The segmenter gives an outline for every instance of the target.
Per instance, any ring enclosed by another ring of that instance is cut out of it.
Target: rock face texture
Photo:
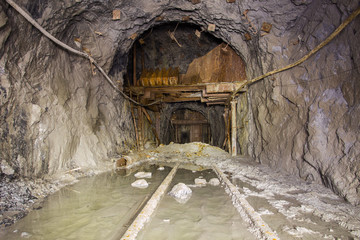
[[[106,159],[134,147],[133,127],[129,112],[129,104],[112,89],[99,74],[93,75],[89,62],[57,47],[30,25],[5,2],[0,1],[0,115],[0,157],[7,169],[13,169],[17,176],[39,176],[77,167],[97,168],[106,165]],[[196,25],[203,30],[216,27],[211,34],[229,44],[245,61],[247,77],[251,78],[266,72],[289,64],[300,58],[322,41],[359,5],[358,0],[332,1],[328,0],[254,1],[247,0],[231,2],[210,0],[194,4],[188,0],[170,1],[166,0],[110,1],[82,0],[70,1],[37,1],[23,0],[17,2],[26,10],[45,28],[53,35],[73,47],[90,53],[107,72],[111,71],[112,78],[121,84],[127,68],[129,50],[138,36],[155,26],[167,22],[179,22],[186,18],[188,23]],[[360,127],[358,119],[360,115],[359,50],[359,16],[329,44],[302,65],[268,78],[249,87],[247,95],[239,97],[238,112],[242,119],[239,140],[241,152],[250,155],[257,161],[288,172],[309,181],[321,182],[356,206],[360,201]],[[265,21],[273,25],[269,34],[260,30]],[[113,9],[120,9],[120,20],[112,20]],[[218,146],[223,143],[224,137],[220,135],[213,144]],[[216,112],[208,118],[222,119]],[[166,108],[170,111],[179,107],[175,105]],[[169,140],[167,133],[161,132],[164,138]]]
[[[39,177],[45,174],[51,174],[75,168],[102,168],[111,163],[109,158],[133,147],[133,135],[130,115],[128,110],[129,104],[104,82],[99,74],[92,75],[89,62],[76,56],[72,55],[57,47],[43,36],[11,8],[2,2],[0,18],[3,25],[0,29],[1,33],[1,53],[0,68],[1,86],[0,90],[1,130],[0,158],[7,163],[15,171],[15,175],[27,177]],[[70,45],[74,45],[73,38],[78,36],[96,58],[112,62],[111,55],[106,53],[112,50],[101,47],[88,27],[84,29],[85,19],[75,24],[73,19],[77,11],[75,6],[68,7],[51,3],[34,6],[31,0],[22,6],[31,12],[33,17],[53,34]],[[86,31],[88,35],[77,32],[78,28]],[[86,45],[87,41],[91,42],[90,46]],[[56,17],[55,11],[60,11]],[[86,7],[82,10],[87,12]]]
[[[359,46],[359,34],[360,18],[358,17],[329,44],[322,49],[305,63],[286,72],[275,75],[250,87],[249,94],[249,104],[251,112],[249,127],[249,153],[260,162],[267,164],[275,168],[281,168],[294,175],[298,175],[309,182],[314,181],[322,183],[350,202],[356,205],[360,203],[360,127],[358,119],[360,115],[360,102],[359,65],[360,55],[358,50]],[[358,5],[358,1],[348,1],[336,3],[325,1],[303,1],[301,5],[296,1],[292,1],[295,6],[284,4],[283,8],[276,12],[267,11],[274,24],[273,34],[268,34],[258,40],[259,46],[258,52],[264,72],[284,66],[300,58],[324,40]],[[278,19],[279,11],[288,11],[285,18]],[[295,13],[302,8],[301,17],[297,17]]]

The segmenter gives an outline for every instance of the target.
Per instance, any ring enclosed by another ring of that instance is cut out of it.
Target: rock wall
[[[315,181],[323,184],[356,206],[360,201],[360,127],[358,119],[360,115],[359,50],[359,34],[360,18],[358,17],[330,43],[303,64],[288,71],[273,76],[251,86],[249,92],[251,113],[249,153],[260,162],[267,164],[275,168],[281,168],[294,175],[298,175],[309,182]],[[291,9],[279,9],[281,12],[269,12],[274,22],[274,32],[259,39],[259,56],[263,65],[264,72],[284,66],[297,60],[324,40],[359,5],[357,1],[338,2],[334,1],[293,1],[292,9],[303,7],[304,11],[300,17],[292,15]],[[291,10],[285,18],[276,17],[282,13]],[[271,55],[271,61],[267,61]]]
[[[99,73],[92,74],[89,61],[68,53],[56,46],[43,36],[11,8],[2,3],[1,8],[1,28],[1,57],[0,64],[1,86],[1,128],[0,132],[1,140],[0,159],[14,170],[14,177],[39,177],[45,174],[51,175],[60,172],[79,167],[83,169],[103,169],[111,164],[110,158],[134,147],[134,138],[132,122],[129,113],[129,104],[107,84]],[[59,38],[73,46],[73,38],[78,36],[90,51],[105,67],[109,68],[113,55],[109,54],[112,46],[100,45],[101,40],[93,39],[93,32],[89,31],[85,18],[75,23],[76,9],[60,8],[49,3],[42,13],[33,16]],[[32,6],[31,0],[26,4],[22,1],[24,7]],[[40,5],[35,9],[40,12]]]
[[[99,74],[92,76],[89,62],[66,52],[53,45],[2,0],[0,12],[1,136],[1,158],[20,175],[29,176],[51,173],[78,166],[87,167],[100,165],[103,159],[132,147],[134,143],[134,135],[127,103],[112,90]],[[245,0],[233,2],[210,0],[194,4],[189,0],[170,1],[166,0],[110,1],[81,0],[71,1],[43,1],[18,0],[19,4],[30,12],[35,19],[55,36],[73,47],[87,51],[108,71],[112,69],[112,78],[122,84],[122,75],[126,69],[129,50],[138,36],[155,26],[167,22],[177,22],[186,17],[189,24],[194,24],[206,31],[210,24],[215,24],[215,30],[211,34],[229,44],[245,60],[248,79],[291,63],[301,57],[328,36],[359,4],[357,0],[336,1],[332,0],[278,0],[258,1]],[[359,59],[359,17],[330,43],[305,63],[288,71],[273,76],[249,87],[246,109],[238,106],[238,111],[248,112],[248,143],[239,134],[239,143],[244,143],[248,153],[258,161],[311,181],[321,182],[352,203],[360,204],[359,123]],[[272,28],[269,34],[260,30],[263,22],[272,23]],[[115,8],[121,11],[120,20],[112,20],[112,12]],[[74,38],[80,38],[82,47],[78,42]]]

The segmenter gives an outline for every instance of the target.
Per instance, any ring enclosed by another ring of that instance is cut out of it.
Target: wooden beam
[[[133,122],[135,131],[136,143],[136,147],[138,151],[139,149],[139,143],[138,130],[136,122],[136,119],[133,108],[133,104],[130,103],[131,106],[130,111],[131,109],[131,113],[133,120]]]
[[[147,87],[146,86],[145,91],[148,90],[152,92],[161,93],[180,92],[194,92],[201,91],[206,88],[205,87],[204,85],[188,85],[190,86],[182,85],[179,85],[175,86],[166,86],[158,87],[160,86],[154,87]]]
[[[220,101],[226,101],[229,99],[227,98],[222,98],[211,97],[207,98],[210,102],[215,101],[219,102]]]
[[[158,134],[156,130],[152,125],[153,123],[150,116],[146,110],[145,108],[141,107],[142,110],[150,124],[150,125],[155,136],[158,143],[161,144]]]
[[[139,135],[138,133],[139,139],[139,149],[140,151],[144,150],[144,134],[145,136],[144,132],[143,117],[143,113],[141,109],[143,107],[139,106],[138,105],[137,111],[139,122]]]
[[[160,112],[158,111],[159,112],[155,112],[155,125],[157,126],[155,126],[157,134],[158,134],[158,136],[160,135],[161,119]],[[159,137],[159,139],[159,145],[161,142]]]
[[[231,126],[231,140],[232,144],[231,151],[232,156],[236,156],[237,154],[237,147],[236,143],[237,139],[237,135],[236,118],[236,106],[237,102],[234,100],[232,101],[231,102],[231,113],[232,117]]]
[[[194,125],[205,124],[209,124],[208,121],[204,120],[181,120],[177,119],[179,120],[171,120],[171,123],[175,125]]]
[[[207,94],[212,93],[221,93],[228,92],[230,93],[234,91],[240,87],[241,86],[241,82],[226,83],[222,82],[224,83],[211,84],[207,84],[206,87],[206,92]],[[245,89],[244,91],[246,91]]]
[[[225,105],[226,102],[222,102],[224,101],[220,102],[207,102],[206,104],[207,106],[214,105]]]
[[[136,43],[135,41],[133,48],[133,85],[136,86],[137,86],[136,70]]]
[[[188,98],[181,98],[171,97],[167,97],[163,99],[163,102],[180,102],[195,101],[200,101],[201,99],[200,97]]]
[[[228,98],[230,95],[230,93],[210,93],[210,94],[205,91],[207,90],[202,90],[202,97],[215,97],[224,98]]]

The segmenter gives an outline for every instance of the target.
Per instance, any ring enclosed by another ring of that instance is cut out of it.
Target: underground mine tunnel
[[[360,239],[360,103],[359,60],[360,9],[358,0],[275,0],[261,1],[239,0],[156,0],[118,1],[74,0],[60,1],[38,0],[1,0],[0,5],[0,138],[0,239],[306,239]]]

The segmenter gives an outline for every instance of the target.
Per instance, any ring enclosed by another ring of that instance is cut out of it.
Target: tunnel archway
[[[235,89],[236,85],[226,85],[225,89],[217,86],[218,83],[237,83],[246,79],[246,64],[242,57],[233,50],[231,46],[196,24],[184,22],[166,22],[152,27],[139,35],[129,36],[136,38],[128,53],[126,70],[123,70],[124,76],[123,84],[129,95],[135,95],[138,101],[144,104],[159,101],[167,104],[156,105],[149,108],[152,112],[161,112],[160,124],[154,123],[152,128],[158,130],[159,142],[166,144],[173,142],[180,142],[201,141],[223,148],[225,136],[224,106],[229,98],[231,92]],[[200,135],[206,132],[202,139],[190,140],[195,133],[186,132],[182,138],[179,132],[180,127],[189,130],[189,126],[179,126],[171,122],[172,115],[168,114],[165,109],[171,108],[170,113],[179,110],[179,104],[188,111],[196,111],[203,115],[209,121],[200,132],[200,127],[193,126],[193,132],[196,128]],[[120,71],[120,69],[115,57],[111,72],[113,74]],[[208,93],[207,84],[213,84],[214,88]],[[171,78],[176,78],[176,82],[171,82]],[[217,138],[211,138],[212,134],[216,134]],[[176,87],[181,87],[178,92]],[[153,119],[153,123],[159,120]],[[165,81],[164,76],[169,79]],[[157,118],[155,114],[151,116]],[[209,118],[209,114],[214,115]],[[186,134],[187,140],[184,140]]]
[[[224,107],[220,105],[212,106],[207,106],[201,103],[197,102],[192,102],[190,103],[183,103],[165,104],[161,110],[161,115],[160,119],[162,131],[161,130],[160,135],[161,143],[168,144],[175,139],[175,135],[176,130],[171,121],[171,116],[178,111],[184,109],[199,113],[208,121],[209,131],[211,136],[208,143],[215,146],[222,146],[225,138],[225,122],[222,114],[224,111]]]

